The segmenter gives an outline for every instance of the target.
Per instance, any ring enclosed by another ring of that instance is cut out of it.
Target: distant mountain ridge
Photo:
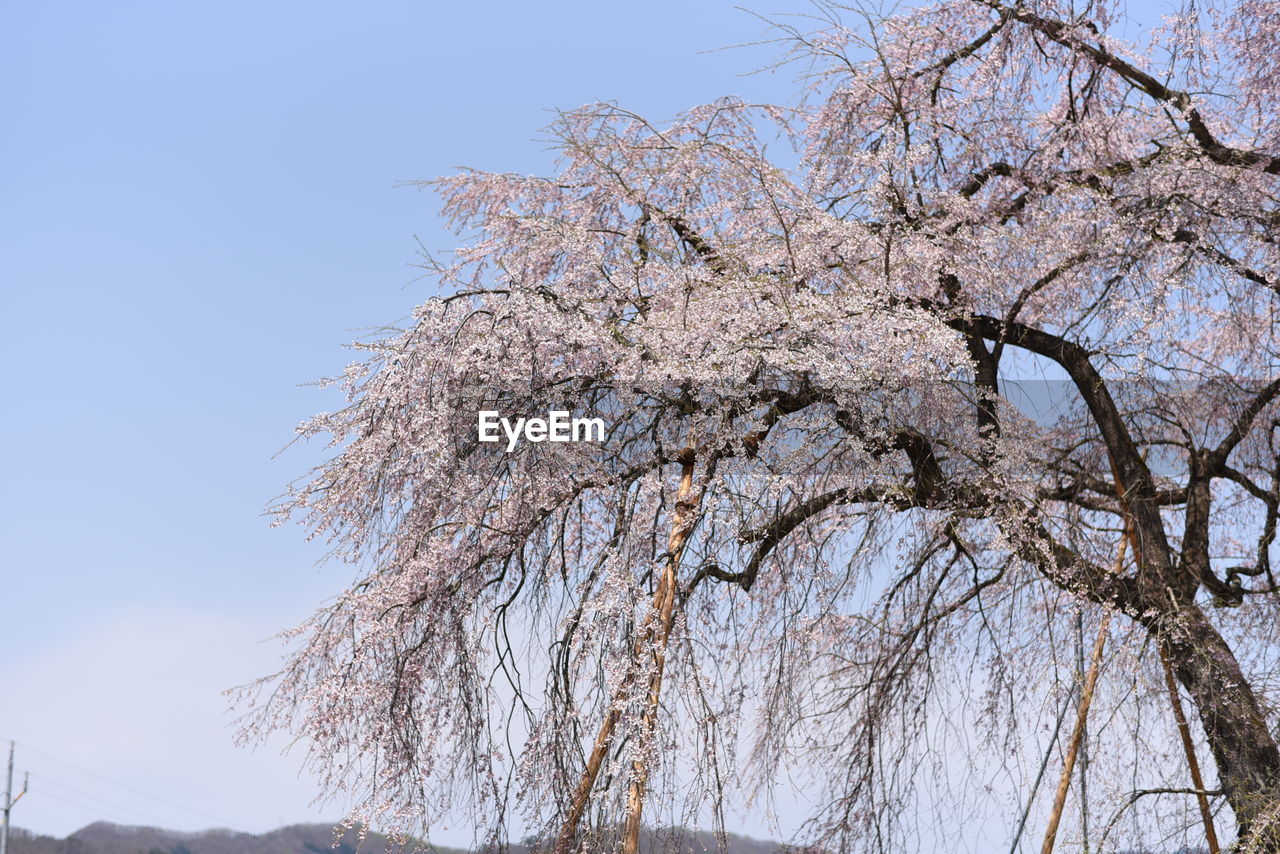
[[[61,839],[37,835],[15,827],[11,833],[9,854],[384,854],[389,850],[407,853],[415,849],[392,844],[382,835],[370,832],[357,850],[357,832],[349,830],[334,847],[334,826],[327,824],[302,824],[286,826],[263,834],[253,834],[224,829],[184,832],[151,827],[118,825],[107,822],[95,822]],[[646,828],[641,835],[641,854],[716,854],[717,847],[712,833],[681,829],[665,830],[656,835]],[[728,837],[728,854],[822,854],[815,849],[792,848],[777,842],[759,840],[730,833]],[[431,845],[426,850],[435,854],[474,854],[462,849]],[[531,845],[521,843],[508,845],[507,854],[531,854]],[[1208,854],[1204,848],[1180,848],[1167,854]],[[1129,850],[1120,854],[1150,854],[1144,851]]]
[[[348,831],[335,846],[333,825],[307,824],[291,825],[262,834],[253,834],[225,829],[185,832],[151,827],[119,825],[107,822],[95,822],[61,839],[38,835],[16,828],[10,834],[10,854],[358,854],[382,854],[388,850],[412,850],[391,843],[382,835],[369,833],[359,845],[356,831]],[[644,854],[713,854],[717,849],[715,838],[709,832],[678,829],[656,835],[647,830],[642,833],[641,849]],[[779,843],[728,834],[728,854],[779,854],[785,847]],[[427,850],[441,854],[470,854],[461,849],[432,845]],[[508,847],[509,854],[531,854],[528,844],[513,844]]]
[[[333,826],[325,824],[304,824],[288,826],[262,834],[253,834],[225,829],[213,829],[195,832],[178,831],[152,827],[119,825],[107,822],[95,822],[61,839],[14,830],[10,839],[10,854],[357,854],[357,837],[354,831],[349,831],[335,848]],[[389,847],[386,838],[370,832],[360,850],[369,854],[381,854]],[[460,850],[431,846],[440,854],[466,854]]]

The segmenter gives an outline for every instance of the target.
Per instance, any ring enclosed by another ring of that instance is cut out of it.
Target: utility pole
[[[10,820],[10,812],[13,806],[27,791],[27,779],[24,775],[23,789],[16,798],[12,796],[13,784],[13,772],[15,743],[11,740],[7,769],[6,787],[3,805],[3,818],[0,827],[0,854],[7,854]]]
[[[0,828],[0,854],[7,854],[8,841],[10,822],[10,812],[12,805],[12,791],[14,754],[15,744],[11,740],[8,761],[7,777],[3,813],[3,822]]]

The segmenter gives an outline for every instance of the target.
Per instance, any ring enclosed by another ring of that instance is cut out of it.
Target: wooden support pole
[[[1088,713],[1096,684],[1103,651],[1111,619],[1111,611],[1105,611],[1092,652],[1089,669],[1085,678],[1076,720],[1068,746],[1067,753],[1042,847],[1042,854],[1051,854],[1055,841],[1076,760],[1086,727]],[[1122,559],[1124,546],[1122,542],[1118,564]]]
[[[639,757],[634,760],[628,794],[627,817],[624,830],[622,854],[638,854],[642,812],[649,772],[649,763],[646,755],[656,731],[658,706],[670,632],[675,619],[676,574],[684,550],[696,522],[700,496],[694,496],[693,477],[694,464],[691,453],[683,464],[681,479],[677,494],[668,546],[668,557],[659,589],[659,624],[650,651],[650,683],[640,727]]]
[[[1162,646],[1160,653],[1166,683],[1175,719],[1188,765],[1206,835],[1209,854],[1220,854],[1220,849],[1207,796],[1195,752],[1188,723],[1181,703],[1176,682],[1170,662]]]
[[[1111,620],[1111,611],[1105,611],[1092,652],[1088,671],[1085,677],[1075,724],[1068,746],[1067,753],[1042,847],[1042,854],[1051,854],[1055,841],[1078,752],[1085,733],[1088,712],[1095,688],[1104,647]],[[1129,543],[1132,532],[1127,520],[1117,550],[1114,571],[1117,575],[1123,571],[1126,548]]]
[[[646,653],[653,656],[642,727],[642,736],[654,727],[668,640],[675,617],[676,583],[681,555],[696,521],[700,496],[693,496],[694,457],[690,449],[682,457],[682,473],[676,499],[667,555],[649,613],[634,646],[634,662],[643,661]],[[610,747],[621,712],[620,704],[634,676],[628,674],[613,699],[599,730],[552,854],[568,854],[572,849],[593,788]],[[628,794],[627,819],[624,834],[624,852],[638,852],[638,833],[648,768],[638,760],[634,763]]]

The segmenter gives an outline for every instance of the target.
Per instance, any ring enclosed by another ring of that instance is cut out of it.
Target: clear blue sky
[[[320,552],[295,528],[270,530],[261,511],[288,483],[320,458],[318,449],[294,449],[273,460],[301,419],[336,402],[332,394],[300,385],[339,371],[352,356],[341,348],[370,327],[399,320],[430,291],[413,270],[417,237],[436,250],[454,245],[437,220],[435,197],[395,184],[446,173],[458,165],[534,173],[550,162],[536,136],[554,109],[609,98],[658,120],[723,94],[785,102],[796,87],[789,73],[739,76],[777,57],[770,47],[703,53],[765,36],[764,25],[726,0],[650,0],[638,4],[486,2],[80,2],[9,0],[0,11],[0,273],[6,394],[0,590],[0,738],[19,740],[18,768],[33,771],[33,792],[13,810],[15,825],[60,836],[98,818],[192,829],[227,823],[253,830],[339,813],[307,807],[315,788],[295,775],[298,760],[234,750],[229,743],[220,690],[268,671],[278,650],[256,642],[299,619],[350,579],[343,566],[315,567]],[[765,13],[805,8],[798,0],[756,8]],[[770,829],[754,820],[740,829],[762,835]],[[440,842],[470,838],[450,830]]]

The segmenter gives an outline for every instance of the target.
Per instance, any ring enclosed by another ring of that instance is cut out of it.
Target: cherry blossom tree
[[[249,690],[246,738],[285,728],[303,739],[327,787],[355,798],[355,817],[418,833],[461,806],[497,841],[518,821],[558,852],[636,845],[641,824],[708,819],[723,829],[725,803],[793,775],[817,793],[808,836],[830,850],[912,850],[933,840],[977,839],[964,815],[996,815],[1005,845],[1030,845],[1063,752],[1063,719],[1075,707],[1093,634],[1105,648],[1064,833],[1092,846],[1205,840],[1196,801],[1240,851],[1280,851],[1280,753],[1274,733],[1280,696],[1280,591],[1271,565],[1280,500],[1277,308],[1280,295],[1280,3],[1258,0],[1171,15],[1141,45],[1118,38],[1125,9],[1105,0],[949,0],[887,14],[823,4],[776,25],[781,46],[808,86],[794,105],[767,107],[724,98],[658,126],[613,104],[566,111],[553,125],[560,165],[550,178],[471,171],[430,182],[466,242],[446,261],[430,262],[441,292],[346,372],[349,406],[306,423],[303,434],[331,436],[335,454],[281,506],[358,568],[357,580],[298,630],[283,670]],[[530,418],[560,409],[606,421],[603,442],[478,442],[478,412]],[[1173,713],[1187,704],[1187,748],[1206,776],[1193,784]],[[944,825],[930,831],[922,809],[946,803]]]

